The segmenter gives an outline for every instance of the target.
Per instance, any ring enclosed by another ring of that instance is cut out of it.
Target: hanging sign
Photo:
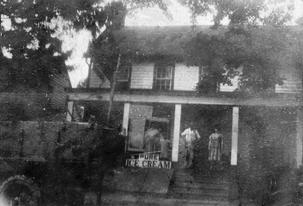
[[[164,161],[159,159],[159,154],[154,154],[142,153],[137,156],[137,158],[133,157],[129,159],[126,159],[126,167],[130,167],[147,168],[152,168],[167,169],[171,169],[171,161]]]

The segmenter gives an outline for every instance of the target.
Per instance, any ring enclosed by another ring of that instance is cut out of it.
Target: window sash
[[[155,67],[154,85],[154,89],[161,90],[170,90],[172,89],[173,77],[173,69],[174,67],[170,65],[159,65]]]
[[[130,73],[130,66],[121,66],[119,71],[118,71],[116,80],[119,82],[127,82],[129,81]]]

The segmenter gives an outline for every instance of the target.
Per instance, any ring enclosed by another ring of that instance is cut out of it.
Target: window
[[[211,72],[208,66],[200,66],[199,71],[199,81],[196,87],[199,93],[207,94],[210,93],[215,93],[219,91],[220,86],[216,77],[218,77],[218,75],[216,75],[216,73]]]
[[[117,74],[117,81],[122,82],[129,81],[130,67],[130,65],[122,65],[119,70]]]
[[[117,90],[125,90],[129,89],[129,84],[131,68],[131,64],[129,63],[127,64],[122,64],[119,69],[116,80],[117,80],[117,84],[116,86]]]
[[[168,64],[157,64],[155,65],[154,76],[154,87],[152,87],[156,90],[171,90],[173,86],[173,75],[174,67],[172,64],[166,65]]]

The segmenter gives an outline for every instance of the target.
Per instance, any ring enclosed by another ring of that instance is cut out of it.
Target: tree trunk
[[[121,54],[119,54],[118,57],[117,64],[113,74],[111,86],[110,95],[108,111],[107,116],[107,124],[111,123],[110,122],[112,109],[113,105],[114,95],[116,84],[116,80],[118,72],[120,67],[121,59]]]

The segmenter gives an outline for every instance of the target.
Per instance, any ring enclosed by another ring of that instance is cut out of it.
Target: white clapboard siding
[[[7,69],[1,69],[0,72],[0,90],[1,92],[6,89],[9,84],[8,77],[9,73]]]
[[[154,64],[155,63],[144,63],[135,65],[132,66],[131,81],[130,88],[133,89],[152,89],[153,83]]]
[[[281,66],[281,68],[279,72],[280,77],[284,78],[283,79],[283,84],[281,85],[276,85],[275,90],[276,93],[296,93],[301,92],[302,88],[302,74],[301,70],[297,69],[294,67],[293,58],[291,49],[288,50],[290,51],[277,53],[276,59],[279,59],[279,62]]]
[[[276,93],[298,93],[302,91],[302,76],[300,73],[300,71],[292,67],[288,67],[286,70],[284,67],[284,69],[280,71],[280,75],[283,79],[283,84],[281,85],[276,85],[275,90]]]
[[[276,85],[275,92],[278,93],[300,93],[302,90],[302,81],[284,80],[282,85]]]
[[[108,80],[106,78],[105,83],[102,79],[101,81],[100,77],[96,74],[97,73],[92,70],[89,79],[90,77],[89,82],[89,88],[110,88],[110,84]]]
[[[52,92],[49,96],[50,96],[50,103],[53,109],[64,110],[65,108],[65,106],[67,95],[65,91],[65,88],[67,88],[71,87],[71,85],[68,74],[63,72],[60,74],[56,74],[52,77],[51,86],[53,87]]]
[[[194,91],[196,88],[199,78],[199,67],[189,67],[183,64],[176,64],[175,67],[174,87],[174,90],[189,91]]]

